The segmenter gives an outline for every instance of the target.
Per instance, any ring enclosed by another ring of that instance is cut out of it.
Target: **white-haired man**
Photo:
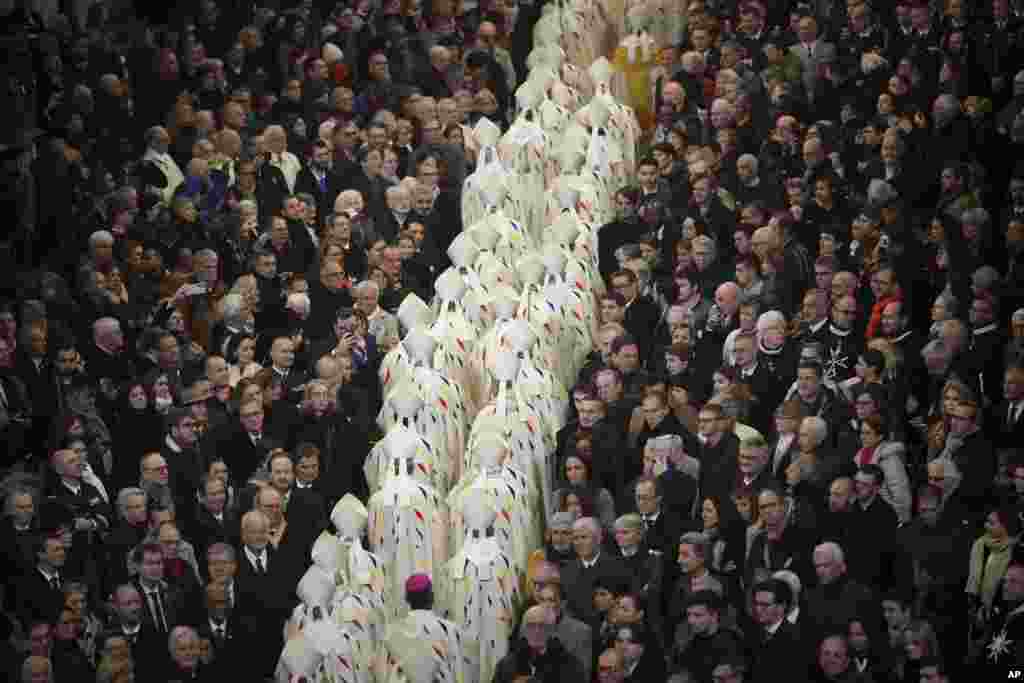
[[[395,315],[384,310],[380,305],[380,288],[377,282],[372,280],[364,280],[355,285],[353,289],[354,308],[365,314],[368,321],[368,329],[382,349],[388,350],[399,340],[399,324]]]
[[[599,522],[594,517],[585,517],[576,521],[573,527],[573,543],[576,559],[565,565],[562,570],[562,584],[570,611],[579,619],[587,623],[596,623],[597,615],[592,598],[595,579],[599,576],[625,576],[625,569],[620,559],[609,553],[602,552],[603,532]]]
[[[880,600],[871,589],[855,581],[848,576],[845,554],[840,545],[834,542],[824,542],[815,547],[813,554],[814,569],[818,579],[818,585],[807,593],[804,626],[814,633],[844,632],[851,621],[860,621],[865,624],[881,624]]]

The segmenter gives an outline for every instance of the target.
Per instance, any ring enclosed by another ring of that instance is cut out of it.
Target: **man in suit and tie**
[[[298,489],[295,485],[294,465],[291,456],[285,452],[281,452],[271,457],[269,464],[271,477],[270,486],[280,494],[282,502],[282,512],[293,533],[299,533],[304,543],[308,543],[311,547],[312,543],[326,525],[326,505],[321,495],[310,489]]]
[[[603,532],[598,521],[590,516],[576,521],[573,528],[573,545],[577,558],[562,568],[562,584],[565,588],[568,606],[575,617],[594,628],[598,623],[599,616],[593,604],[593,586],[595,578],[599,575],[611,575],[624,576],[625,569],[620,560],[602,550]]]
[[[224,586],[226,600],[229,608],[233,608],[236,603],[236,578],[239,569],[238,554],[234,545],[228,543],[218,542],[210,546],[206,553],[206,577],[209,584],[220,584]]]
[[[269,522],[268,539],[270,548],[274,554],[274,574],[275,582],[283,596],[290,601],[295,601],[295,589],[307,567],[314,539],[319,535],[319,529],[313,530],[306,528],[314,522],[304,520],[301,514],[293,524],[285,515],[283,497],[272,485],[261,485],[254,499],[254,509],[261,511],[265,514]],[[280,456],[275,455],[275,460]]]
[[[275,575],[276,570],[275,551],[270,544],[270,520],[262,510],[253,510],[244,514],[241,521],[241,555],[235,593],[236,600],[232,616],[234,631],[237,637],[247,643],[250,655],[246,661],[245,671],[257,679],[272,676],[283,643],[282,627],[289,614],[290,605],[287,599],[287,591],[294,586],[286,588],[280,584]]]
[[[241,405],[239,411],[239,421],[225,426],[209,436],[204,444],[204,448],[207,461],[218,453],[223,453],[232,477],[232,484],[237,492],[247,486],[250,478],[265,463],[270,446],[263,440],[264,410],[261,400],[249,400]]]
[[[237,668],[241,652],[240,643],[234,636],[231,620],[231,607],[229,603],[225,582],[212,582],[206,586],[205,597],[205,611],[199,625],[198,632],[201,638],[209,641],[213,652],[213,667],[221,674],[228,675]]]
[[[831,64],[835,55],[835,46],[821,39],[818,34],[818,24],[816,18],[810,15],[806,15],[800,19],[797,29],[798,43],[790,47],[790,52],[796,55],[800,60],[802,68],[802,80],[808,101],[813,108],[819,109],[822,103],[818,101],[823,94],[822,89],[823,81],[831,77]]]
[[[196,449],[198,438],[195,419],[186,408],[173,407],[168,411],[165,421],[167,432],[160,454],[168,465],[168,481],[178,514],[178,519],[187,524],[192,524],[196,493],[199,488],[201,468],[199,454]]]
[[[34,543],[36,562],[35,569],[22,578],[17,584],[15,595],[18,617],[26,628],[35,619],[41,616],[52,618],[63,604],[63,571],[68,554],[62,534],[49,532],[41,532]]]
[[[133,550],[131,561],[138,567],[139,573],[134,584],[143,600],[142,624],[144,629],[166,637],[175,625],[186,622],[183,597],[179,590],[168,584],[164,579],[164,556],[161,546],[155,543],[148,543]]]
[[[158,634],[155,630],[143,628],[143,615],[144,605],[142,595],[135,585],[129,583],[117,586],[111,597],[112,617],[107,626],[109,634],[115,635],[124,639],[130,650],[136,666],[136,672],[140,677],[152,668],[153,663],[158,661],[164,649],[166,635]]]
[[[995,405],[988,423],[992,431],[990,435],[1001,458],[1010,451],[1018,449],[1024,438],[1024,365],[1013,364],[1007,367],[1004,373],[1003,386],[1004,400]]]
[[[119,492],[117,498],[117,508],[120,520],[107,537],[104,544],[106,555],[104,570],[104,586],[111,588],[127,576],[126,560],[129,554],[144,538],[147,532],[148,509],[146,493],[139,487],[126,487]]]
[[[663,508],[664,491],[660,480],[650,476],[642,476],[636,480],[633,493],[637,511],[640,517],[643,543],[644,547],[664,554],[672,551],[680,533],[682,520]]]
[[[191,537],[195,543],[197,555],[202,565],[200,569],[205,572],[206,568],[204,560],[209,549],[216,543],[225,542],[235,546],[237,539],[237,514],[232,510],[227,509],[227,491],[225,483],[220,477],[205,475],[200,491],[200,502],[196,516],[195,524]]]
[[[786,616],[793,601],[791,589],[783,580],[772,578],[756,584],[753,591],[753,608],[754,624],[749,635],[750,639],[749,649],[757,665],[754,671],[753,683],[773,681],[805,679],[809,663],[798,627],[788,621]]]
[[[317,140],[313,145],[310,155],[298,174],[295,186],[295,193],[307,193],[315,199],[318,215],[322,221],[333,209],[334,202],[341,189],[341,178],[333,171],[333,151],[330,145],[322,140]]]
[[[282,386],[282,398],[297,404],[300,400],[308,377],[304,371],[295,368],[295,344],[291,337],[285,336],[279,336],[274,339],[270,351],[270,357],[273,374],[273,382]]]

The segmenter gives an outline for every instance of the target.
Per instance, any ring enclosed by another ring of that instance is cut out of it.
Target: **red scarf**
[[[870,464],[874,464],[874,457],[877,450],[877,446],[875,447],[859,449],[855,458],[858,467],[862,467]]]

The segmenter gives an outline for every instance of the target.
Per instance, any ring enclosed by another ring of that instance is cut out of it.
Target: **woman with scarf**
[[[1020,530],[1020,522],[1012,507],[992,509],[985,519],[985,532],[973,544],[970,555],[969,572],[965,590],[968,599],[972,633],[971,638],[984,632],[984,627],[991,615],[992,606],[1018,540],[1017,536]]]
[[[575,454],[566,457],[560,474],[564,478],[562,487],[555,491],[553,495],[555,506],[554,512],[566,511],[566,499],[570,493],[576,492],[578,502],[589,510],[580,516],[595,516],[605,530],[613,530],[615,521],[615,503],[609,491],[604,488],[598,488],[592,483],[589,464],[591,443],[591,435],[585,431],[576,435]]]
[[[140,459],[145,453],[160,450],[164,431],[163,420],[154,409],[146,383],[140,379],[135,379],[122,386],[115,409],[115,423],[123,425],[131,425],[131,429],[117,429],[113,445],[113,471],[111,476],[114,490],[138,484]]]
[[[711,557],[708,563],[708,568],[723,584],[732,595],[739,595],[741,570],[745,563],[746,537],[746,524],[731,499],[717,495],[708,495],[703,498],[700,511],[701,519],[695,528],[711,539]]]
[[[880,414],[870,414],[859,421],[861,447],[854,458],[854,462],[858,469],[868,465],[878,465],[885,475],[880,492],[882,499],[892,507],[901,523],[909,522],[911,518],[912,494],[906,468],[906,449],[903,443],[889,440],[889,421]]]

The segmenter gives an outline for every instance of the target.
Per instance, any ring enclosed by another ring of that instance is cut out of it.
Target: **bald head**
[[[737,284],[733,282],[727,282],[720,285],[715,292],[715,302],[726,317],[731,317],[737,311],[740,290]]]

